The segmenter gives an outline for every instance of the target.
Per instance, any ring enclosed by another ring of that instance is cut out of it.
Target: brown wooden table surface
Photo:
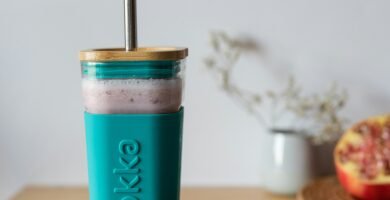
[[[257,188],[183,188],[181,198],[183,200],[294,200],[295,198],[291,197],[287,197],[275,196],[268,193],[261,189]],[[12,200],[88,200],[88,190],[84,187],[48,187],[30,186],[32,187],[27,187],[14,197]]]

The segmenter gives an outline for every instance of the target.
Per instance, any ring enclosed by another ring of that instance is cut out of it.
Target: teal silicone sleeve
[[[182,134],[183,108],[179,112],[168,114],[97,114],[85,113],[85,117],[89,182],[90,200],[178,200],[180,191],[181,152]]]

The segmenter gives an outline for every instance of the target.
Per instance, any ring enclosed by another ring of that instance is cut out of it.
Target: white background
[[[390,0],[329,0],[325,1],[299,0],[139,0],[139,42],[143,45],[167,45],[188,46],[190,50],[187,73],[185,133],[183,161],[183,185],[262,185],[261,166],[265,165],[261,155],[269,149],[269,139],[258,123],[221,92],[202,64],[202,60],[210,51],[208,45],[208,34],[210,30],[224,30],[234,35],[246,35],[254,38],[265,46],[271,58],[279,68],[261,65],[259,61],[249,58],[240,64],[247,70],[238,71],[237,75],[248,79],[241,84],[263,87],[280,86],[285,80],[285,74],[293,73],[308,90],[322,90],[334,79],[349,90],[351,98],[346,113],[352,121],[366,116],[390,111],[390,22]],[[25,184],[81,185],[87,183],[84,133],[80,89],[80,71],[78,59],[78,50],[88,48],[122,46],[122,0],[30,0],[10,1],[2,0],[0,6],[0,199],[5,199]]]

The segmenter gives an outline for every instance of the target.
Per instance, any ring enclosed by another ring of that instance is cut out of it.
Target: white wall
[[[260,125],[239,108],[219,90],[202,65],[202,59],[209,51],[207,42],[209,30],[225,30],[234,34],[245,34],[253,37],[265,45],[269,53],[277,62],[286,64],[282,71],[297,74],[301,82],[311,90],[323,89],[329,81],[336,80],[350,91],[351,100],[346,113],[353,120],[390,110],[390,89],[389,85],[390,67],[390,24],[390,0],[330,0],[324,1],[302,0],[236,0],[139,0],[140,43],[144,45],[169,45],[188,46],[190,50],[187,72],[186,111],[183,170],[183,184],[188,185],[261,185],[260,167],[265,164],[261,154],[268,150],[269,138],[263,132]],[[24,184],[86,184],[87,179],[86,170],[84,136],[80,90],[80,73],[77,52],[84,48],[122,46],[122,1],[96,0],[49,0],[19,1],[3,0],[0,7],[0,199],[3,199]],[[261,86],[280,85],[282,78],[263,69],[251,76],[245,84],[255,84]],[[254,59],[248,59],[243,66],[256,68],[259,63]]]

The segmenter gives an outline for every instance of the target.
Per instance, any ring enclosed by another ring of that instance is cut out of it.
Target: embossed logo
[[[120,200],[138,200],[138,198],[134,195],[142,191],[139,185],[141,181],[140,174],[139,162],[140,164],[140,159],[139,155],[140,147],[139,143],[135,140],[122,140],[119,145],[119,154],[120,152],[119,162],[121,165],[120,169],[114,168],[113,173],[119,177],[118,180],[121,186],[114,188],[114,193],[122,194],[125,196]]]

